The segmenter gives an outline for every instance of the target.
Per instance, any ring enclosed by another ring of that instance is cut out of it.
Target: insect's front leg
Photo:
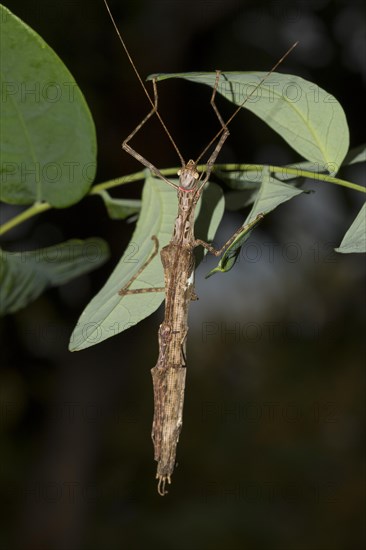
[[[129,154],[138,160],[142,164],[151,170],[151,172],[157,176],[171,186],[176,188],[177,186],[167,179],[159,170],[159,169],[141,155],[129,145],[130,141],[144,125],[150,118],[153,114],[157,114],[160,118],[158,111],[158,101],[157,86],[156,79],[153,79],[154,100],[154,104],[152,109],[140,123],[129,135],[122,143],[122,148]]]
[[[227,124],[224,121],[216,105],[215,101],[216,93],[218,88],[220,77],[221,72],[220,70],[216,70],[216,76],[215,83],[214,85],[210,103],[221,125],[223,129],[224,130],[228,130]]]
[[[205,176],[200,186],[200,191],[207,182],[209,178],[215,162],[217,157],[223,146],[225,141],[229,135],[229,131],[227,125],[222,118],[220,113],[216,105],[215,100],[216,94],[218,87],[220,76],[220,72],[218,69],[216,72],[216,78],[210,102],[211,105],[222,127],[222,133],[220,139],[211,155],[206,164]],[[207,149],[206,148],[199,158],[201,158],[203,154]]]

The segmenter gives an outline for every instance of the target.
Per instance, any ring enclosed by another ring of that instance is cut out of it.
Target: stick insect
[[[159,346],[159,353],[156,365],[152,370],[154,397],[154,414],[152,430],[152,438],[154,446],[154,455],[157,465],[158,492],[162,497],[167,493],[166,484],[170,484],[175,462],[177,445],[183,421],[183,409],[186,373],[186,342],[188,330],[188,313],[190,301],[197,299],[194,288],[194,249],[202,245],[207,251],[216,256],[221,256],[239,234],[250,230],[256,226],[265,215],[260,214],[246,226],[240,227],[220,249],[216,249],[210,244],[200,239],[195,238],[194,231],[195,208],[208,181],[218,155],[229,135],[228,125],[250,97],[264,81],[279,65],[298,43],[293,44],[290,48],[238,107],[225,123],[214,102],[220,79],[220,71],[216,70],[216,78],[210,102],[220,125],[220,129],[196,160],[185,161],[158,111],[157,80],[153,79],[153,99],[150,95],[133,61],[109,8],[107,0],[103,0],[120,41],[132,67],[152,107],[150,111],[122,143],[122,148],[163,181],[176,189],[178,197],[178,211],[171,240],[160,252],[164,272],[165,286],[161,288],[130,289],[131,285],[150,262],[158,254],[159,244],[157,236],[151,236],[154,243],[154,251],[132,278],[118,293],[122,295],[150,292],[165,292],[165,317],[158,330]],[[178,171],[179,181],[178,185],[168,179],[151,163],[130,146],[130,141],[155,113],[179,157],[182,168]],[[207,161],[205,169],[200,175],[197,169],[197,163],[217,140],[216,146]]]

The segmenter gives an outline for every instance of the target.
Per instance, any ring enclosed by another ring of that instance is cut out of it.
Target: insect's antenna
[[[296,41],[273,67],[260,81],[256,87],[252,91],[243,101],[225,123],[225,127],[222,127],[212,139],[199,156],[195,161],[196,165],[206,152],[229,124],[242,108],[244,105],[269,76],[271,75],[290,53],[298,44],[300,42]]]
[[[113,25],[121,43],[131,65],[150,103],[153,108],[155,106],[154,102],[149,93],[132,58],[124,41],[109,7],[107,0],[104,0],[105,5]],[[185,162],[179,150],[170,133],[161,116],[156,109],[156,114],[162,126],[175,149],[180,159],[182,166],[184,166]]]

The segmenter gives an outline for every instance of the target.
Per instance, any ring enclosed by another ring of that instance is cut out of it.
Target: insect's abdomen
[[[165,309],[165,318],[159,329],[159,357],[156,365],[152,370],[154,393],[154,418],[152,432],[152,437],[154,445],[155,459],[158,463],[156,476],[159,481],[158,486],[158,492],[162,495],[166,494],[165,487],[166,483],[170,483],[175,464],[176,449],[183,420],[183,408],[186,370],[185,366],[188,306],[193,294],[193,281],[194,259],[191,251],[173,244],[169,244],[161,250],[161,257],[164,269],[166,290]]]
[[[152,433],[152,438],[154,443],[155,459],[158,463],[156,477],[159,481],[158,486],[158,491],[161,495],[165,495],[165,486],[166,482],[170,483],[175,464],[176,449],[182,424],[186,368],[181,366],[177,367],[170,367],[163,369],[156,366],[151,370],[152,374],[154,391],[154,417]]]

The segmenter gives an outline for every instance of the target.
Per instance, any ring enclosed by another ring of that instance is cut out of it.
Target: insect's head
[[[179,187],[184,190],[189,191],[195,188],[196,183],[199,178],[199,174],[196,168],[196,164],[193,160],[189,160],[185,166],[181,168],[178,172],[180,182]]]

